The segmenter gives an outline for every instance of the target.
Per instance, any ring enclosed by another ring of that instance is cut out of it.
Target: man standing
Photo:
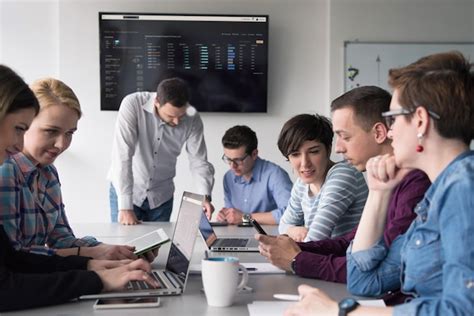
[[[224,176],[224,187],[225,207],[219,211],[217,218],[220,221],[225,221],[230,224],[238,224],[249,221],[252,217],[262,224],[278,224],[281,217],[287,206],[291,191],[292,183],[288,175],[282,168],[271,162],[258,158],[258,142],[255,131],[246,126],[235,126],[226,131],[222,139],[224,150],[223,161],[229,165],[230,169]]]
[[[172,212],[174,188],[173,179],[176,173],[176,161],[184,145],[189,157],[191,172],[195,181],[198,193],[206,195],[206,200],[203,205],[209,218],[214,208],[211,203],[210,195],[214,182],[214,168],[207,160],[207,151],[204,139],[202,121],[195,108],[188,103],[190,98],[187,85],[182,79],[176,78],[162,80],[158,86],[156,93],[146,92],[136,92],[125,97],[120,106],[113,139],[112,162],[108,177],[111,182],[110,191],[111,221],[127,225],[133,225],[142,221],[168,221]]]
[[[335,147],[337,152],[343,154],[345,159],[360,171],[365,171],[367,161],[372,157],[392,153],[391,141],[387,137],[388,129],[381,114],[389,109],[391,97],[387,91],[374,86],[364,86],[352,90],[335,99],[331,105],[333,128],[337,136]],[[276,266],[302,276],[336,282],[346,283],[346,250],[355,235],[357,228],[352,231],[337,238],[305,243],[297,243],[282,234],[278,237],[257,235],[260,245],[260,252]],[[388,215],[385,220],[384,241],[389,246],[397,236],[404,233],[416,216],[414,209],[416,205],[423,197],[426,190],[431,184],[426,174],[418,170],[411,170],[393,191],[389,203]],[[399,297],[386,297],[388,304],[399,302]]]

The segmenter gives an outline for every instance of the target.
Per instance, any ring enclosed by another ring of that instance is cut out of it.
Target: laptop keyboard
[[[134,291],[140,290],[155,289],[149,285],[144,281],[130,281],[127,286],[127,290]],[[149,274],[152,278],[154,278],[157,283],[158,281],[159,287],[160,288],[166,288],[166,284],[162,281],[160,277],[156,271],[151,271],[153,272]]]
[[[224,239],[218,239],[218,241],[217,245],[220,247],[244,247],[247,245],[248,239],[236,238],[226,238]]]

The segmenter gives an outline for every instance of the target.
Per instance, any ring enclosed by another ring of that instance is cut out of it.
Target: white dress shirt
[[[189,159],[191,172],[196,183],[196,193],[210,195],[214,182],[214,168],[207,160],[207,152],[203,132],[203,122],[194,107],[189,106],[185,115],[176,127],[170,126],[157,115],[154,105],[157,93],[145,92],[137,92],[126,96],[122,102],[118,114],[113,141],[112,156],[112,163],[109,171],[108,178],[115,187],[118,197],[118,209],[133,209],[133,204],[140,206],[147,197],[151,208],[156,208],[173,197],[174,189],[173,179],[176,174],[176,162],[185,144]]]

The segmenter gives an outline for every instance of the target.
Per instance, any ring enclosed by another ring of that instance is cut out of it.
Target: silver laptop
[[[258,247],[259,243],[255,238],[241,237],[218,238],[204,213],[202,213],[199,228],[200,233],[206,244],[209,250],[213,251],[228,252],[259,252]]]
[[[81,296],[80,299],[112,298],[123,297],[180,295],[184,292],[189,273],[190,263],[194,247],[198,227],[203,211],[202,204],[204,196],[187,192],[184,192],[182,198],[171,246],[165,270],[153,270],[151,274],[160,285],[160,288],[151,288],[143,281],[135,281],[129,282],[127,288],[122,291],[101,293]]]

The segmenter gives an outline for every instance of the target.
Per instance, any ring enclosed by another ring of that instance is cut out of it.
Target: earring
[[[424,136],[424,134],[422,133],[418,133],[417,135],[418,141],[418,145],[416,147],[416,152],[419,152],[420,153],[424,151],[424,147],[421,144],[422,140]]]

